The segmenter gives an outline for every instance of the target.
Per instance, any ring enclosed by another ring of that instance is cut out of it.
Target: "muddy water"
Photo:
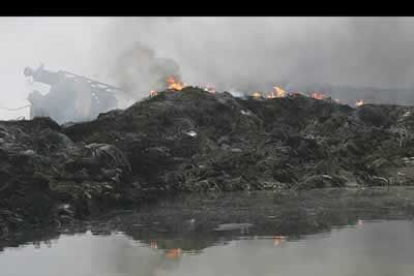
[[[88,276],[125,275],[308,275],[414,275],[414,223],[412,219],[414,212],[414,189],[399,188],[390,190],[375,189],[361,190],[322,190],[297,193],[238,193],[199,196],[189,195],[163,201],[156,205],[147,207],[139,211],[120,213],[98,219],[80,227],[69,227],[52,233],[44,232],[40,235],[22,234],[18,241],[3,242],[3,248],[0,254],[0,275],[72,275]]]

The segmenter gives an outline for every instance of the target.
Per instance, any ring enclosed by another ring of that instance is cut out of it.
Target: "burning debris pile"
[[[414,108],[392,105],[378,105],[364,104],[354,108],[324,97],[308,97],[298,93],[285,93],[276,89],[272,97],[259,97],[237,98],[226,92],[220,93],[202,88],[189,87],[180,82],[172,81],[170,88],[163,92],[155,92],[148,98],[124,110],[115,110],[100,115],[96,120],[63,127],[48,119],[40,118],[29,121],[0,122],[0,229],[28,220],[33,223],[45,217],[60,224],[66,217],[89,215],[105,207],[133,203],[142,197],[155,193],[250,190],[277,189],[306,189],[332,187],[391,185],[412,185],[414,178]]]
[[[230,93],[206,93],[204,89],[187,87],[162,92],[123,111],[116,111],[103,114],[95,121],[75,125],[65,129],[64,133],[74,141],[89,143],[106,143],[114,145],[124,153],[131,164],[133,183],[144,189],[180,190],[193,191],[254,189],[340,187],[351,185],[394,185],[411,184],[410,162],[413,152],[411,107],[406,107],[368,104],[353,108],[319,96],[306,97],[298,93],[282,94],[281,90],[276,90],[275,97],[262,100],[234,98]]]

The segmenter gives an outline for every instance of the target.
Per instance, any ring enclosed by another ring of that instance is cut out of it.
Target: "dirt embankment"
[[[102,114],[94,121],[63,127],[46,118],[40,118],[30,121],[0,121],[0,237],[18,225],[51,222],[59,224],[74,217],[82,218],[115,207],[130,206],[153,194],[183,191],[194,192],[275,189],[305,189],[329,187],[392,185],[409,185],[413,183],[414,173],[414,107],[389,105],[364,105],[356,109],[327,100],[318,100],[298,95],[263,100],[235,98],[227,92],[212,94],[197,88],[188,87],[180,91],[165,91],[152,98],[138,102],[126,110],[117,110]]]

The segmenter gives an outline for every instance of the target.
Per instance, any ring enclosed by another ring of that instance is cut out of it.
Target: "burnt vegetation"
[[[320,100],[300,95],[291,95],[273,99],[235,98],[229,93],[210,93],[198,88],[187,87],[179,91],[167,90],[133,105],[125,110],[116,110],[101,114],[96,120],[65,126],[59,125],[48,118],[36,118],[30,121],[0,121],[0,236],[4,236],[16,227],[45,223],[61,224],[74,218],[84,218],[115,207],[130,207],[150,198],[178,192],[213,192],[243,190],[277,190],[340,187],[412,185],[414,176],[414,108],[409,106],[367,104],[354,108],[326,99]]]

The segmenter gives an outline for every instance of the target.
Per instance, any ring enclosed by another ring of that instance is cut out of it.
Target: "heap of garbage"
[[[68,125],[60,125],[48,118],[0,122],[0,236],[5,235],[9,230],[22,225],[45,223],[61,224],[74,218],[83,218],[113,208],[132,206],[149,198],[180,192],[214,192],[244,190],[277,190],[337,187],[385,186],[412,185],[414,178],[414,107],[406,106],[365,104],[355,108],[327,99],[316,99],[297,94],[267,99],[233,97],[230,93],[210,93],[200,88],[186,87],[179,91],[167,90],[136,103],[127,109],[102,113],[96,120]]]

